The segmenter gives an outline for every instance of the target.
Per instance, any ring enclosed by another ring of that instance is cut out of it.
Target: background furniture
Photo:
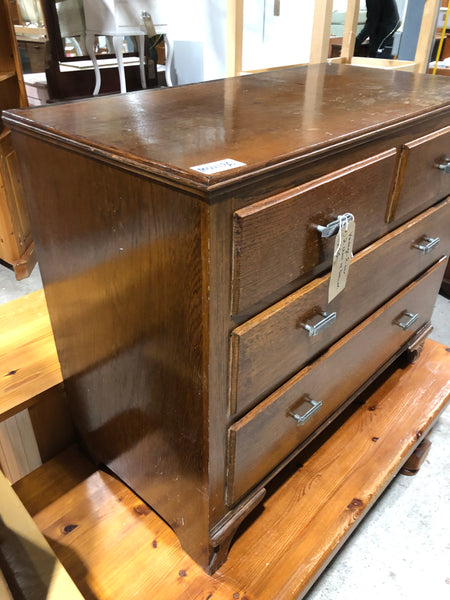
[[[427,71],[431,50],[434,41],[437,15],[439,10],[440,0],[424,0],[421,6],[419,24],[419,28],[415,37],[414,53],[406,60],[374,59],[363,57],[354,57],[354,51],[360,0],[348,0],[348,5],[343,37],[343,44],[340,58],[334,60],[341,63],[380,68],[408,70],[423,73]],[[329,36],[332,5],[332,0],[317,0],[316,6],[313,42],[311,49],[311,62],[323,62],[326,58],[326,46]]]
[[[59,99],[81,97],[91,95],[99,81],[99,77],[95,74],[94,69],[85,45],[85,18],[83,0],[41,0],[49,38],[50,54],[49,64],[46,70],[46,76],[50,98]],[[101,86],[100,93],[112,93],[120,90],[120,79],[113,47],[108,45],[109,54],[101,54]],[[154,13],[157,33],[164,36],[165,44],[165,73],[170,83],[170,72],[173,52],[167,36],[167,27],[162,20],[164,14],[161,9],[161,4],[152,0],[142,3],[146,10]],[[142,64],[129,64],[134,53],[128,53],[124,55],[124,68],[127,90],[142,89]],[[147,84],[151,87],[167,83],[159,79],[153,59],[145,56]],[[103,8],[103,13],[111,16],[116,13],[110,12],[115,2],[107,3],[97,2],[87,3],[95,9],[89,9],[91,26],[99,23],[91,19]],[[117,2],[119,18],[129,14],[123,7],[134,6],[123,2]],[[76,51],[74,55],[68,56],[65,50],[67,39]],[[135,13],[133,28],[135,28],[136,18],[140,18],[140,12]]]
[[[342,37],[344,33],[344,29],[346,16],[346,13],[336,9],[333,6],[332,14],[330,32],[330,37]],[[364,2],[361,2],[358,9],[357,24],[357,28],[356,33],[357,35],[364,25],[366,21],[367,14]]]
[[[61,38],[69,38],[75,46],[80,56],[87,54],[86,41],[86,26],[83,3],[83,0],[55,0],[56,12],[58,20],[59,29]]]
[[[153,17],[154,2],[147,0],[140,0],[129,2],[122,0],[83,0],[86,25],[86,35],[87,51],[94,65],[96,80],[94,95],[98,94],[100,87],[100,71],[94,48],[96,35],[104,35],[112,38],[119,71],[120,89],[122,93],[126,92],[126,86],[122,46],[124,36],[135,36],[138,42],[140,66],[141,86],[146,89],[144,53],[145,39],[147,35],[146,20],[145,16],[150,15],[154,26],[154,34],[163,35],[165,40],[166,48],[166,79],[167,85],[171,85],[170,73],[172,58],[172,52],[167,36],[167,24],[161,23],[160,11],[154,11]]]
[[[0,306],[0,355],[2,359],[3,376],[0,385],[0,463],[3,471],[11,482],[16,481],[65,448],[75,439],[67,411],[61,373],[43,291],[41,290]]]
[[[381,59],[371,59],[363,57],[353,57],[354,47],[360,10],[360,0],[348,0],[347,12],[344,23],[343,42],[341,56],[338,62],[351,63],[360,66],[365,66],[381,68],[412,70],[425,73],[427,69],[436,27],[436,20],[441,0],[424,0],[421,13],[420,31],[415,40],[415,52],[413,60],[392,61]],[[227,4],[227,50],[226,71],[228,77],[243,74],[242,61],[244,0],[229,0]],[[315,5],[311,48],[309,62],[314,64],[324,62],[328,59],[333,9],[333,0],[316,0]]]
[[[135,36],[137,40],[141,82],[142,88],[146,89],[146,83],[144,57],[144,48],[146,32],[144,21],[138,11],[139,7],[130,3],[125,6],[123,2],[90,0],[83,0],[83,4],[86,23],[86,39],[87,51],[93,63],[95,72],[96,82],[93,95],[97,95],[100,89],[101,77],[95,50],[95,35],[104,35],[112,38],[119,71],[120,89],[121,93],[126,93],[126,85],[123,58],[123,46],[124,36]],[[124,8],[129,8],[129,11],[120,11]]]
[[[31,234],[29,219],[17,164],[16,154],[12,146],[10,132],[0,120],[0,259],[9,265],[14,269],[17,279],[21,279],[29,275],[36,261]],[[0,112],[5,109],[16,107],[26,107],[27,103],[20,60],[12,22],[9,12],[9,0],[0,0]]]
[[[9,2],[9,7],[18,46],[22,68],[24,74],[35,73],[44,73],[46,66],[46,49],[47,39],[46,30],[41,9],[40,0],[14,0]]]
[[[21,62],[24,73],[41,73],[45,72],[46,66],[46,48],[47,40],[45,34],[45,29],[41,29],[41,34],[37,36],[33,35],[23,27],[21,28],[15,27],[18,48],[20,53]]]
[[[351,402],[392,360],[407,349],[414,358],[430,329],[429,320],[444,273],[450,240],[450,180],[443,157],[450,142],[449,79],[324,64],[145,93],[121,95],[6,113],[24,169],[45,290],[70,406],[82,440],[96,462],[105,464],[170,523],[186,552],[210,573],[225,561],[229,545],[240,522],[262,501],[267,484]],[[335,219],[350,212],[356,223],[352,262],[346,288],[332,301],[327,300],[337,232]]]

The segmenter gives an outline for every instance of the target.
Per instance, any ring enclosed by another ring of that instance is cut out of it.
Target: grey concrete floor
[[[304,600],[413,600],[425,598],[432,600],[450,600],[450,407],[441,417],[431,434],[432,446],[425,463],[419,473],[413,477],[398,475],[306,596]],[[13,273],[0,264],[0,304],[41,288],[42,284],[38,266],[30,277],[20,282],[16,281]],[[431,338],[450,347],[450,300],[438,296],[432,319],[434,327]]]
[[[305,600],[417,600],[425,598],[429,600],[450,600],[450,406],[440,418],[430,435],[432,446],[425,462],[418,474],[412,477],[398,475],[306,596]],[[450,300],[438,295],[432,318],[434,329],[430,336],[434,340],[450,347]]]
[[[17,281],[13,271],[2,264],[0,264],[0,304],[2,304],[38,290],[42,288],[42,282],[38,265],[35,266],[30,276],[20,281]]]

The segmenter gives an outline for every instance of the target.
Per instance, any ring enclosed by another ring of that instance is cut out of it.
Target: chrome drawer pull
[[[420,251],[424,254],[428,254],[430,252],[439,245],[440,241],[440,237],[432,238],[425,236],[420,240],[412,246]]]
[[[320,233],[322,238],[329,238],[338,233],[341,221],[337,219],[325,226],[319,225],[314,225],[315,229]]]
[[[319,411],[322,406],[322,402],[313,400],[309,396],[305,396],[303,404],[299,408],[305,407],[309,404],[311,408],[302,414],[298,414],[297,412],[289,412],[288,414],[293,417],[297,424],[298,425],[304,425],[315,413]]]
[[[406,311],[404,311],[394,322],[395,325],[397,325],[404,330],[406,330],[412,326],[418,319],[419,315],[419,313],[413,314]]]
[[[318,335],[321,331],[325,329],[336,322],[337,313],[335,312],[329,314],[325,312],[318,312],[323,318],[318,322],[313,325],[306,323],[300,323],[300,326],[308,332],[308,336],[311,337]]]
[[[438,169],[442,170],[449,175],[450,171],[450,158],[448,157],[444,157],[439,159],[434,163],[434,166]]]

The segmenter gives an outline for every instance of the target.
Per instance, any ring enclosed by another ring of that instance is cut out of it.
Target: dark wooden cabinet
[[[72,412],[83,444],[96,462],[105,464],[158,512],[175,531],[184,549],[207,571],[215,571],[226,558],[228,546],[240,522],[263,498],[265,485],[379,373],[406,348],[414,356],[430,328],[429,321],[447,261],[450,238],[450,176],[442,166],[449,152],[450,80],[406,73],[333,65],[316,65],[176,88],[134,93],[6,113],[22,168],[49,309]],[[355,220],[354,252],[345,289],[329,303],[328,290],[336,236],[322,237],[322,228],[349,212]],[[228,166],[231,158],[241,165],[216,171],[213,162]]]

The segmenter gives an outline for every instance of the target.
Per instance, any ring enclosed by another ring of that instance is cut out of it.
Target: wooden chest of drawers
[[[409,348],[412,355],[430,329],[429,320],[446,265],[450,239],[450,176],[445,154],[450,152],[450,82],[440,78],[333,65],[318,65],[170,89],[150,91],[6,113],[21,164],[50,315],[75,423],[88,453],[123,479],[171,525],[185,550],[207,571],[215,571],[225,559],[235,528],[264,497],[264,485],[347,405],[395,357]],[[345,288],[329,303],[328,290],[336,236],[322,237],[323,228],[349,212],[355,218],[354,254]],[[231,159],[241,163],[229,169]]]

